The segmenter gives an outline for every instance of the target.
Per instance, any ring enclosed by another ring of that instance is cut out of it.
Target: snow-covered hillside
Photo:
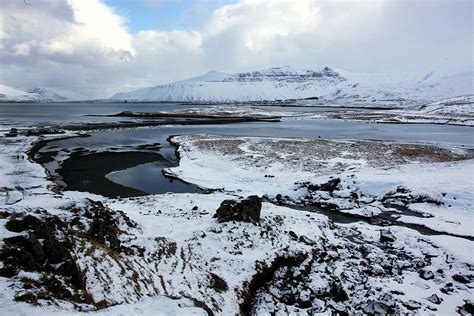
[[[37,97],[36,95],[20,90],[13,88],[0,84],[0,102],[17,101],[34,101]]]
[[[29,93],[38,95],[39,96],[41,100],[55,102],[61,102],[66,101],[69,99],[56,93],[50,90],[43,88],[38,87],[27,91],[29,92]]]
[[[284,67],[275,67],[260,71],[231,74],[213,71],[198,77],[176,82],[114,95],[112,100],[147,101],[185,101],[218,102],[270,101],[279,100],[316,98],[324,102],[336,102],[356,104],[396,105],[431,102],[444,98],[472,94],[472,72],[468,72],[452,75],[432,73],[417,75],[395,76],[386,74],[362,73],[354,73],[334,70],[328,67],[318,70],[305,69],[300,71],[288,66]]]
[[[69,99],[58,94],[54,92],[44,88],[36,88],[26,91],[21,90],[0,84],[0,102],[61,102],[69,100]]]

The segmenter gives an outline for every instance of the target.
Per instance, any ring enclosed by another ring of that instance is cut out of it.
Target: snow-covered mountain
[[[33,89],[28,90],[28,93],[35,94],[39,96],[39,97],[42,101],[57,102],[63,102],[69,100],[69,99],[54,92],[45,88],[42,88],[38,87]]]
[[[305,69],[299,70],[287,66],[283,67],[274,67],[259,71],[231,74],[213,71],[198,77],[114,95],[111,99],[116,100],[141,101],[187,101],[210,102],[230,102],[263,101],[316,98],[324,102],[341,102],[355,104],[359,103],[363,104],[392,105],[396,103],[400,105],[416,102],[429,102],[444,98],[468,94],[472,94],[472,72],[451,75],[432,73],[417,75],[398,76],[399,80],[392,75],[368,73],[354,73],[334,70],[328,67],[318,70]]]
[[[0,84],[0,101],[2,102],[17,101],[19,102],[24,101],[32,101],[36,100],[37,96],[28,92],[9,87],[4,85]]]
[[[3,85],[0,84],[0,102],[62,102],[70,100],[50,90],[43,88],[36,88],[25,91]]]

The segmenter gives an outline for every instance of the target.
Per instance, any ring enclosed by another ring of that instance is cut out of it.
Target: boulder
[[[14,128],[11,128],[9,132],[4,135],[6,137],[17,137],[18,135],[18,129]]]
[[[458,282],[463,284],[467,284],[471,282],[470,277],[470,276],[458,274],[454,274],[452,277],[454,280]]]
[[[318,191],[323,191],[332,192],[338,190],[339,190],[339,186],[341,182],[340,178],[335,178],[331,179],[325,183],[317,184],[310,184],[307,186],[309,191],[311,192]]]
[[[418,271],[419,276],[423,279],[426,280],[434,279],[434,273],[431,271],[427,269],[422,269]]]
[[[426,298],[426,299],[432,303],[440,305],[443,301],[443,299],[437,295],[436,294],[432,294],[430,297]]]
[[[403,305],[409,310],[416,310],[421,308],[422,307],[421,303],[418,302],[413,300],[409,300],[408,302],[404,302]]]
[[[298,240],[303,243],[310,246],[316,245],[316,242],[313,240],[305,236],[301,235]]]
[[[389,306],[382,302],[375,301],[371,301],[362,308],[363,312],[367,314],[372,314],[385,315],[392,312],[392,310]]]
[[[474,305],[472,301],[465,301],[465,304],[457,308],[457,312],[462,315],[473,315],[474,313]]]
[[[349,297],[347,293],[344,289],[341,284],[334,282],[330,284],[330,288],[329,293],[334,301],[337,302],[341,302],[346,301],[350,298]]]
[[[224,200],[216,211],[214,218],[217,218],[218,222],[236,221],[251,222],[255,223],[259,221],[261,212],[262,203],[260,197],[253,195],[246,198],[241,199],[237,200]]]
[[[396,238],[393,234],[389,229],[382,229],[380,232],[380,241],[383,242],[393,242],[397,239]]]

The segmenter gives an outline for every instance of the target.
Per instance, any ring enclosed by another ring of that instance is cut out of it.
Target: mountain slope
[[[39,96],[17,89],[13,88],[0,84],[0,102],[19,101],[34,101]]]
[[[432,73],[417,75],[404,76],[398,79],[386,74],[378,74],[356,73],[337,71],[327,67],[320,70],[303,69],[299,70],[287,67],[274,67],[259,71],[231,74],[213,71],[200,76],[176,82],[114,95],[111,99],[116,100],[143,101],[180,101],[225,102],[266,101],[296,99],[317,98],[325,102],[341,102],[355,104],[362,104],[393,105],[393,103],[400,105],[422,102],[431,102],[442,98],[472,94],[472,72],[448,76]]]
[[[28,90],[28,93],[34,94],[38,96],[41,101],[50,102],[61,102],[69,100],[69,99],[54,92],[50,90],[43,88],[38,87],[33,89]]]
[[[43,88],[36,88],[26,91],[21,90],[0,84],[0,102],[62,102],[70,100],[50,90]]]
[[[287,67],[279,68],[275,67],[266,70],[246,73],[228,74],[217,72],[210,72],[202,76],[159,86],[141,89],[126,93],[115,94],[111,99],[120,100],[165,101],[203,101],[218,102],[280,100],[285,99],[314,97],[322,93],[327,93],[333,90],[334,85],[347,80],[336,72],[328,68],[318,71],[307,70],[297,71]]]

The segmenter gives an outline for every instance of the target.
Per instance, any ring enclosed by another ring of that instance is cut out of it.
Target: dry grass
[[[195,135],[188,138],[192,143],[191,151],[196,148],[201,151],[205,151],[222,156],[227,156],[236,161],[259,168],[267,168],[271,166],[280,166],[280,168],[297,168],[303,171],[313,172],[317,173],[357,165],[366,165],[374,167],[382,167],[413,163],[426,163],[447,162],[470,159],[467,156],[453,152],[447,149],[428,145],[410,144],[370,141],[334,141],[319,139],[282,139],[260,138],[239,138],[227,136],[205,135]]]

